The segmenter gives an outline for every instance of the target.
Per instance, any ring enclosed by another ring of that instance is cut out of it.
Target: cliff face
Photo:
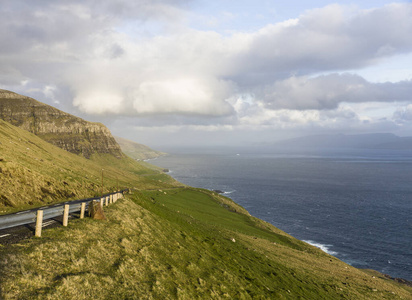
[[[82,119],[61,111],[53,107],[40,102],[28,97],[4,90],[0,90],[0,118],[12,124],[35,134],[50,143],[63,149],[76,154],[80,154],[89,159],[93,153],[108,153],[118,158],[123,156],[120,147],[107,128],[102,124],[89,122]]]

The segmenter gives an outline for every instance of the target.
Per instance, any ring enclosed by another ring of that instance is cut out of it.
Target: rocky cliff
[[[89,159],[93,153],[108,153],[120,159],[123,155],[119,145],[113,137],[107,127],[100,123],[92,123],[64,112],[31,98],[9,91],[0,89],[0,118],[12,124],[35,134],[50,143],[63,149],[76,154],[80,154]]]

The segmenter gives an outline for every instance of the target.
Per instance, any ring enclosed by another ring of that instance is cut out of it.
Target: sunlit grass
[[[108,221],[87,220],[72,220],[67,228],[58,228],[44,231],[44,237],[1,249],[0,282],[3,298],[8,299],[175,299],[220,299],[224,298],[247,299],[343,299],[409,299],[412,291],[395,283],[377,278],[351,267],[318,249],[293,238],[267,223],[259,223],[242,212],[242,208],[229,200],[209,191],[188,189],[136,192],[105,209]],[[211,222],[214,214],[217,220]]]
[[[111,192],[120,188],[133,187],[146,189],[155,188],[160,186],[167,187],[181,185],[156,168],[152,168],[147,165],[143,165],[127,157],[118,159],[110,155],[96,154],[89,160],[81,156],[70,153],[54,146],[34,135],[0,120],[0,214],[62,201],[98,196],[102,193]]]

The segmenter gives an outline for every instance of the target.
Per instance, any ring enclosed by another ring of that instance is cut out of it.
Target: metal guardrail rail
[[[128,189],[112,193],[106,194],[101,197],[90,198],[78,200],[69,201],[48,206],[20,212],[4,215],[0,215],[0,230],[29,224],[36,222],[37,212],[39,210],[43,210],[43,220],[54,218],[63,215],[65,205],[68,204],[70,205],[69,214],[81,211],[81,204],[84,203],[88,204],[94,200],[99,202],[106,197],[119,193],[124,193]]]

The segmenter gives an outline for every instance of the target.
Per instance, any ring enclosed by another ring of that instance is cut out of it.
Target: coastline
[[[221,192],[222,195],[227,197],[244,207],[254,216],[260,219],[270,223],[276,227],[289,233],[294,236],[296,235],[269,221],[267,218],[272,218],[268,210],[267,214],[264,210],[266,218],[262,218],[261,215],[257,214],[250,209],[258,204],[245,205],[245,195],[241,195],[242,191],[238,191],[224,181],[221,184],[221,179],[224,174],[220,174],[211,180],[211,173],[204,174],[201,166],[194,167],[190,166],[192,157],[190,157],[188,162],[181,163],[187,165],[186,167],[190,169],[190,172],[186,172],[182,173],[181,167],[174,169],[171,163],[165,165],[171,168],[170,169],[169,175],[181,182],[186,182],[189,186],[193,186],[210,190],[217,192]],[[387,278],[390,278],[396,281],[405,283],[409,285],[411,284],[410,278],[402,276],[396,275],[392,272],[385,271],[380,271],[378,267],[374,267],[369,264],[362,266],[365,263],[359,263],[363,261],[353,256],[346,259],[341,256],[347,256],[346,252],[340,252],[340,254],[336,255],[338,250],[331,243],[320,242],[316,239],[312,238],[303,238],[298,236],[297,238],[303,241],[310,242],[310,244],[314,245],[331,255],[334,256],[350,265],[353,263],[348,263],[347,260],[354,261],[354,267],[362,270],[365,269],[371,269],[375,270]],[[179,163],[182,158],[178,159],[170,160],[175,164]],[[199,185],[193,184],[194,181],[202,182],[204,183]],[[208,164],[208,160],[206,159],[202,163],[206,165]],[[161,160],[155,164],[164,165]],[[237,197],[233,197],[232,193],[236,193]],[[240,202],[238,200],[240,194],[242,198]],[[393,265],[395,258],[394,258],[389,260],[391,260]],[[356,250],[355,245],[351,247]],[[311,232],[316,229],[311,228]],[[185,179],[189,179],[189,181],[184,181]],[[329,246],[333,246],[331,250]],[[197,174],[203,174],[201,175],[195,175]]]
[[[412,281],[402,278],[397,277],[393,277],[388,274],[383,273],[373,269],[363,268],[356,268],[362,271],[372,274],[373,278],[378,277],[385,279],[388,279],[407,286],[412,287]],[[330,245],[326,244],[321,244],[315,241],[307,240],[299,240],[313,246],[334,257],[340,260],[339,258],[335,256],[338,253],[329,249]],[[210,191],[224,196],[228,198],[247,212],[251,216],[256,218],[264,222],[265,221],[257,217],[252,215],[252,214],[233,199],[226,195],[233,193],[220,190],[212,189],[207,189]],[[276,228],[277,228],[274,224],[270,224]],[[196,189],[200,187],[192,187]],[[178,181],[175,177],[174,179]],[[344,264],[345,262],[341,260]],[[346,264],[351,265],[347,263],[346,263]]]

